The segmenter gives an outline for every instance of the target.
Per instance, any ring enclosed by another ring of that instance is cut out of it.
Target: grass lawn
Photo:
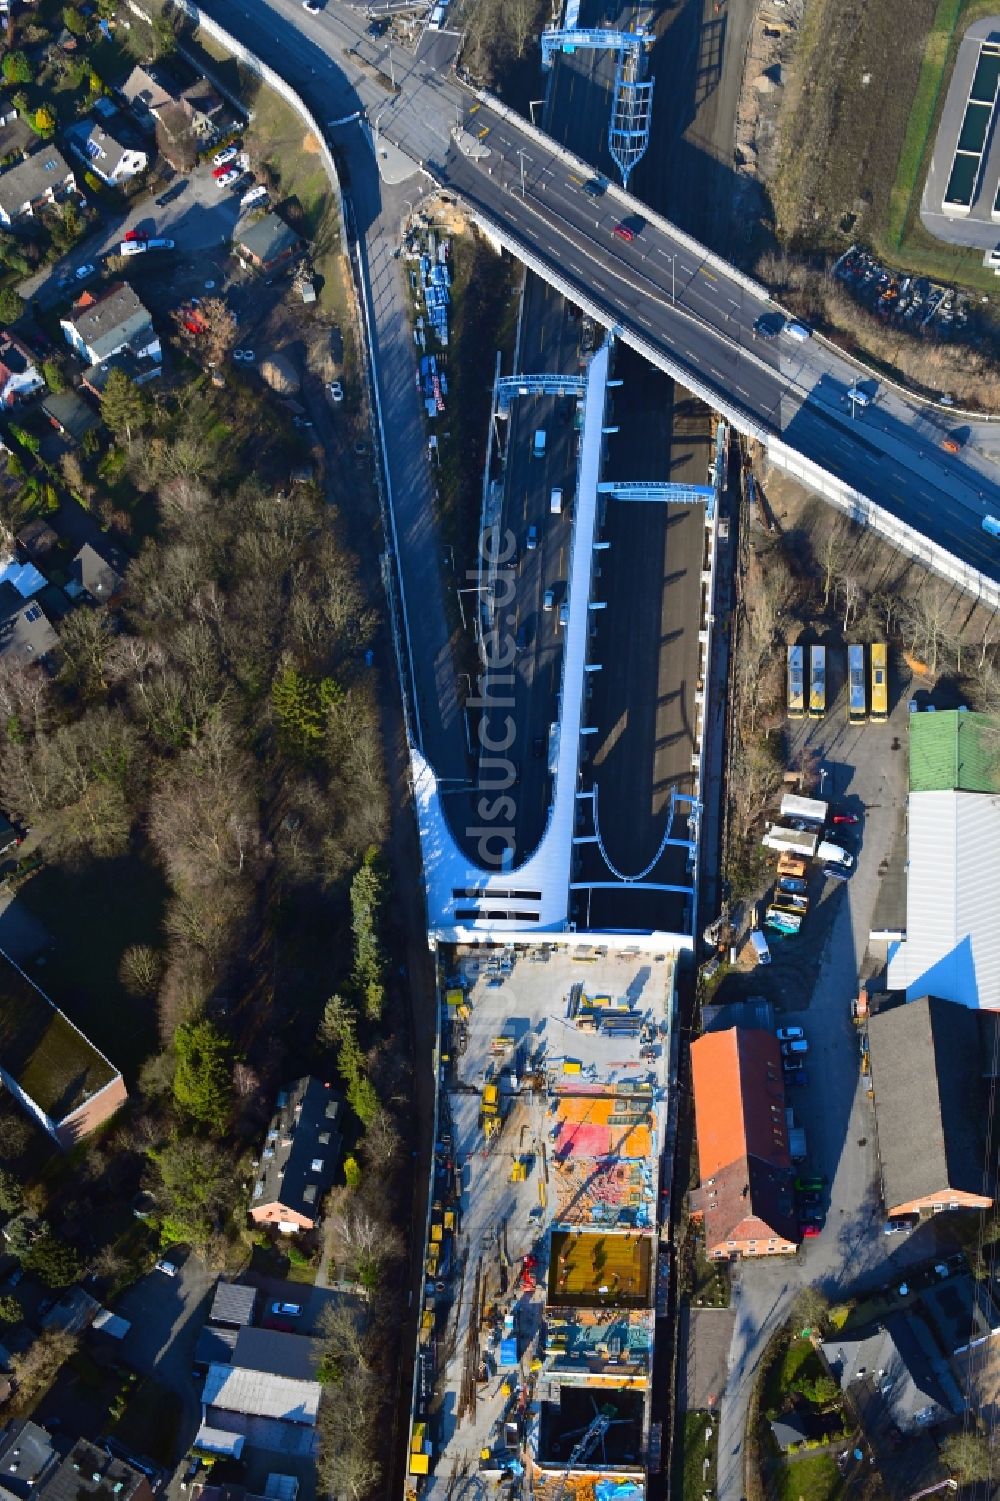
[[[713,1422],[710,1439],[705,1440],[709,1426],[709,1414],[699,1411],[684,1414],[683,1423],[678,1433],[671,1494],[685,1501],[700,1501],[706,1491],[713,1490],[716,1482],[718,1425]],[[711,1460],[707,1472],[704,1467],[705,1458]]]
[[[793,1338],[768,1369],[761,1404],[762,1412],[774,1408],[780,1410],[784,1398],[799,1375],[813,1380],[824,1373],[819,1358],[810,1342],[801,1338]]]
[[[773,1493],[777,1501],[833,1501],[842,1494],[843,1484],[833,1456],[827,1453],[813,1454],[797,1457],[791,1456],[782,1463],[774,1475],[775,1483]]]
[[[123,951],[135,942],[158,946],[162,941],[160,925],[167,890],[162,877],[153,865],[132,854],[117,859],[97,861],[76,871],[57,866],[46,867],[27,883],[17,898],[57,939],[43,966],[29,966],[31,975],[53,1000],[129,1079],[157,1043],[155,1004],[151,999],[135,1000],[125,990],[118,975]]]
[[[704,1252],[702,1239],[700,1235],[696,1237],[695,1246],[691,1302],[696,1306],[728,1307],[730,1298],[730,1284],[726,1265],[709,1261]]]
[[[286,1252],[275,1246],[264,1246],[254,1245],[251,1256],[251,1270],[259,1275],[309,1285],[314,1285],[319,1264],[294,1262]]]

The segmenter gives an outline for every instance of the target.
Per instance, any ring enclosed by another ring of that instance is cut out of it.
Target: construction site
[[[667,1256],[660,1248],[659,1225],[667,1219],[673,1100],[669,1097],[674,1001],[674,957],[525,945],[507,948],[439,950],[440,1051],[435,1162],[408,1463],[408,1496],[456,1501],[469,1489],[483,1501],[536,1497],[559,1501],[644,1501],[648,1471],[659,1468],[659,1425],[652,1422],[650,1400],[655,1321],[666,1310]]]

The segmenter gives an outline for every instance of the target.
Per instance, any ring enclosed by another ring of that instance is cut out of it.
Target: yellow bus
[[[888,652],[886,643],[876,643],[871,646],[871,720],[884,723],[888,717]]]
[[[864,655],[864,645],[857,644],[848,646],[848,700],[849,720],[850,724],[861,724],[867,721],[867,702]]]
[[[822,718],[826,711],[826,648],[821,645],[813,645],[810,649],[810,675],[808,715],[812,718]]]
[[[787,649],[787,701],[789,718],[801,718],[805,715],[804,680],[804,648],[800,645],[789,645]]]

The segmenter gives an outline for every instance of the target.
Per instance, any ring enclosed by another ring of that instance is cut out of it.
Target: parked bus
[[[787,649],[787,694],[788,716],[793,719],[803,717],[805,712],[804,689],[804,648],[800,645],[789,645]]]
[[[848,646],[849,723],[854,724],[861,724],[867,721],[867,703],[865,673],[864,646],[859,644]]]
[[[814,644],[810,649],[810,678],[808,715],[813,718],[822,718],[826,711],[826,647]]]
[[[883,643],[875,643],[870,648],[871,666],[871,720],[884,723],[888,717],[888,658],[887,645]]]

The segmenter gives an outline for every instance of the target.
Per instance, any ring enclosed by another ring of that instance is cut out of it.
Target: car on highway
[[[77,268],[74,274],[77,280],[84,280],[96,273],[96,266],[91,263],[86,263]]]
[[[770,313],[764,313],[757,318],[753,325],[752,332],[754,338],[772,339],[782,332],[784,325],[784,319],[780,314]]]
[[[960,445],[953,437],[947,437],[942,440],[940,445],[943,450],[952,454],[956,454],[960,452]]]
[[[544,754],[544,736],[535,736],[532,741],[532,754],[535,759],[541,759]]]
[[[795,320],[791,320],[784,325],[784,331],[789,337],[798,342],[804,342],[812,337],[812,331],[803,324]]]
[[[302,7],[309,13],[315,15],[321,13],[322,7],[318,0],[302,0]]]
[[[606,190],[606,185],[600,177],[594,176],[583,183],[583,190],[587,195],[593,199],[601,198]]]
[[[174,183],[161,195],[155,200],[156,206],[163,207],[173,202],[184,192],[188,185],[187,179],[181,179]]]
[[[543,597],[543,610],[548,612],[553,610],[554,606],[554,591],[551,587],[545,590]]]
[[[526,550],[532,551],[537,549],[538,541],[538,533],[537,526],[533,525],[528,527],[526,538]]]
[[[845,399],[854,405],[863,409],[871,405],[873,399],[871,395],[863,389],[856,385],[852,385],[846,393]]]
[[[518,628],[515,639],[515,644],[517,651],[522,652],[527,649],[528,643],[528,631],[526,623],[522,623]]]
[[[618,222],[613,228],[613,234],[617,237],[626,242],[632,242],[635,237],[633,230],[624,222]]]
[[[218,187],[223,188],[233,185],[242,177],[242,171],[232,168],[225,171],[216,179]]]
[[[273,1316],[283,1318],[297,1318],[301,1316],[302,1312],[302,1306],[296,1303],[279,1301],[275,1301],[271,1305],[270,1311]]]
[[[791,1042],[798,1039],[803,1039],[805,1035],[802,1026],[791,1026],[787,1027],[778,1027],[776,1034],[777,1038],[780,1043]]]
[[[166,1259],[161,1258],[155,1262],[154,1270],[158,1271],[169,1277],[173,1278],[177,1276],[179,1270],[176,1264]]]
[[[327,391],[332,401],[336,404],[343,402],[344,398],[343,386],[339,380],[332,380],[327,385]]]
[[[988,515],[983,518],[982,525],[983,530],[995,537],[1000,537],[1000,518]]]
[[[569,602],[564,600],[560,605],[558,615],[559,625],[564,628],[568,627],[569,621],[569,615],[570,611]]]
[[[225,147],[215,154],[213,158],[213,166],[217,168],[226,166],[227,164],[235,159],[238,153],[238,147],[234,144],[230,144]]]

